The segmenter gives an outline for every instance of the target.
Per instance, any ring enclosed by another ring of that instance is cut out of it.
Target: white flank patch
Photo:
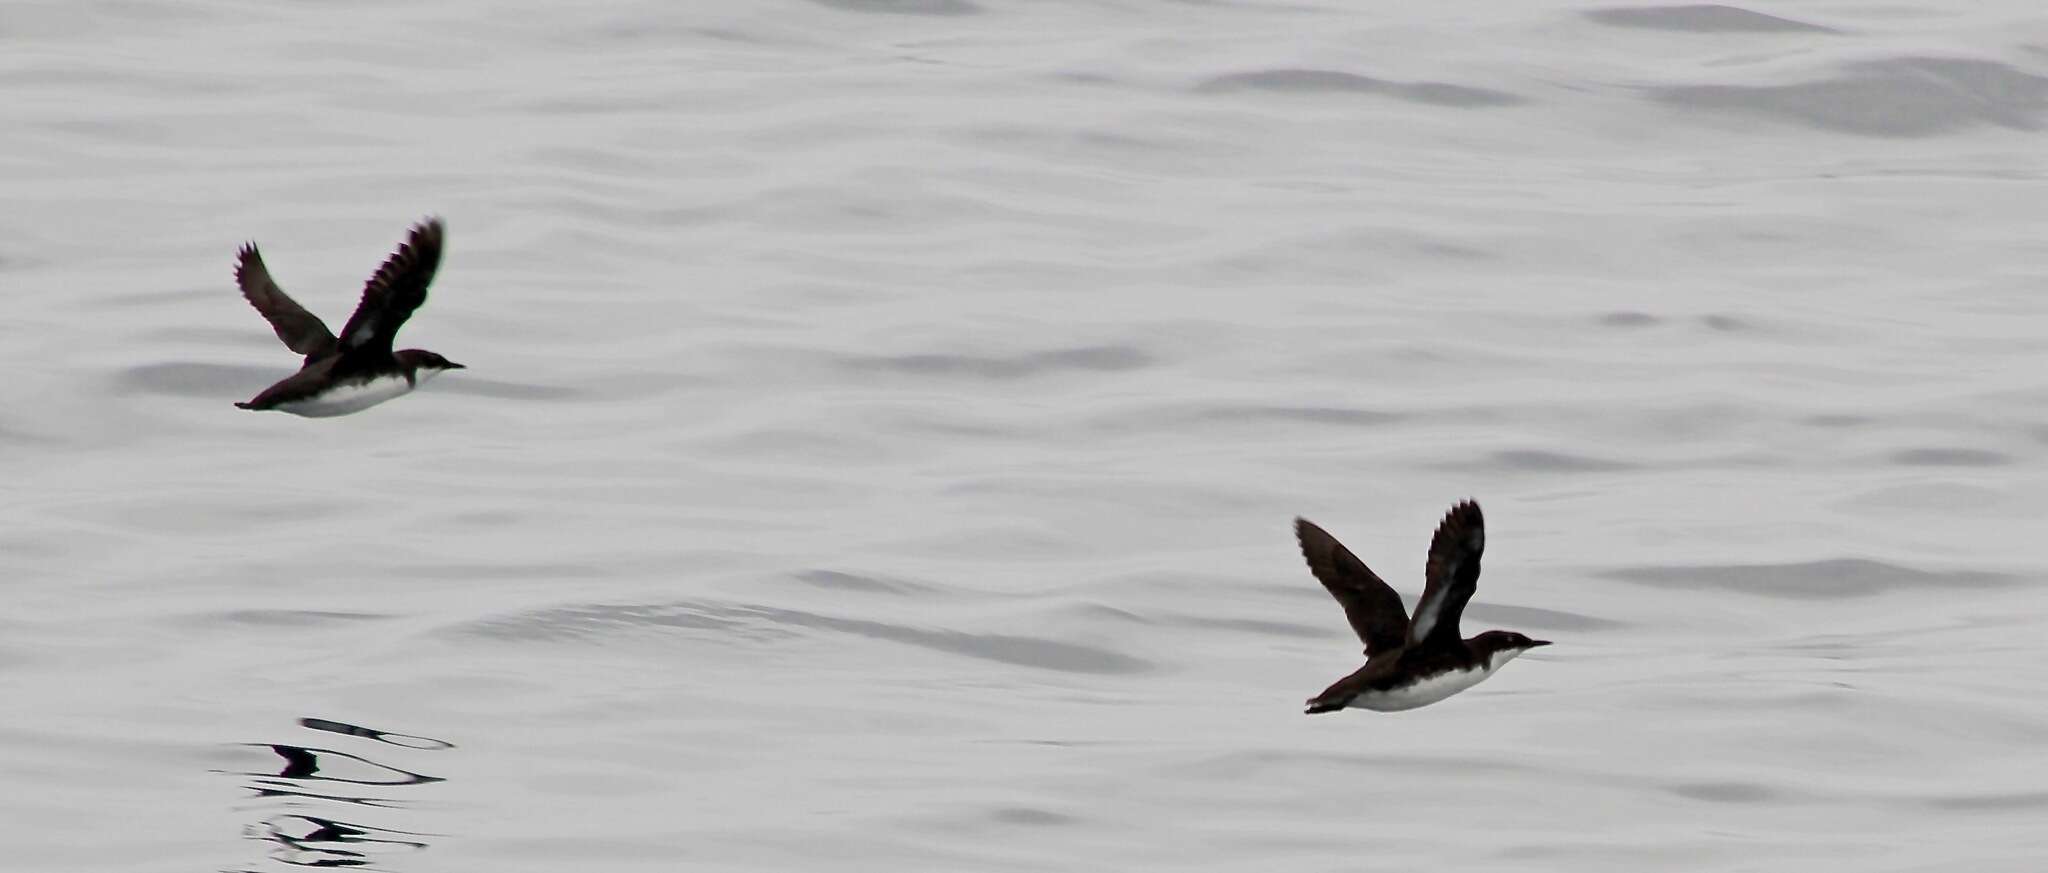
[[[1357,696],[1349,703],[1349,707],[1385,712],[1408,710],[1440,701],[1481,682],[1492,673],[1492,669],[1471,669],[1473,670],[1449,672],[1384,692],[1370,692]]]
[[[1524,650],[1503,650],[1493,653],[1485,667],[1462,671],[1449,672],[1402,687],[1383,692],[1370,692],[1354,697],[1347,707],[1386,712],[1408,710],[1440,701],[1475,685],[1487,678],[1507,662],[1519,655]]]
[[[415,387],[400,374],[378,378],[365,382],[340,385],[312,398],[277,405],[278,410],[306,417],[333,417],[357,412],[409,392]]]

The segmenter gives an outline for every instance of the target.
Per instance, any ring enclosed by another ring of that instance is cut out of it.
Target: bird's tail
[[[1307,700],[1305,714],[1316,714],[1336,711],[1345,708],[1345,701],[1332,699],[1327,696],[1321,696]]]

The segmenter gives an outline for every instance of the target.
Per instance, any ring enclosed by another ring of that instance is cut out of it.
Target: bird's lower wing
[[[1312,572],[1344,609],[1348,621],[1362,642],[1368,655],[1401,647],[1407,636],[1408,617],[1399,595],[1336,539],[1314,523],[1297,518],[1296,531],[1302,552]]]
[[[271,278],[256,246],[251,242],[241,249],[236,270],[236,279],[244,297],[270,323],[279,339],[292,351],[310,358],[327,355],[335,349],[337,340],[323,322],[292,299]]]

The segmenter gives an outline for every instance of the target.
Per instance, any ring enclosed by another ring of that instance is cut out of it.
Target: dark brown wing
[[[330,354],[336,349],[336,340],[325,324],[287,295],[271,278],[255,244],[247,243],[239,252],[236,279],[244,297],[271,325],[277,335],[292,351],[310,358]]]
[[[1399,671],[1402,658],[1398,656],[1373,658],[1353,673],[1335,682],[1315,697],[1306,701],[1306,712],[1310,714],[1334,711],[1345,708],[1357,695],[1386,684]]]
[[[1350,624],[1363,643],[1368,656],[1398,648],[1404,643],[1409,619],[1398,594],[1332,536],[1312,522],[1297,517],[1296,530],[1302,552],[1313,574],[1342,606]]]
[[[1476,589],[1484,543],[1484,521],[1478,503],[1468,500],[1456,505],[1447,513],[1432,539],[1426,571],[1427,585],[1409,629],[1408,642],[1412,644],[1430,638],[1446,638],[1453,641],[1461,640],[1459,625],[1462,612]]]
[[[440,220],[430,218],[412,228],[408,239],[380,267],[367,283],[359,304],[341,334],[340,345],[343,351],[365,350],[389,352],[398,329],[423,302],[438,265],[443,245],[444,229]]]
[[[336,370],[346,359],[341,356],[331,356],[307,363],[302,369],[270,386],[249,401],[235,403],[240,408],[254,410],[269,410],[283,404],[311,397],[330,384]]]

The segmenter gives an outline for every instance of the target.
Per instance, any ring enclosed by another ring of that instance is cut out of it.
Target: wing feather
[[[1399,595],[1336,539],[1314,523],[1297,517],[1296,530],[1302,552],[1313,574],[1341,605],[1351,626],[1364,644],[1367,656],[1401,647],[1406,636],[1408,617]]]
[[[334,352],[337,340],[324,323],[286,294],[271,277],[256,245],[248,242],[240,249],[235,278],[245,299],[270,323],[279,339],[294,352],[309,358],[321,357]]]
[[[1457,504],[1447,513],[1433,537],[1426,569],[1426,588],[1408,630],[1407,642],[1413,644],[1434,637],[1462,640],[1459,624],[1463,610],[1475,591],[1484,547],[1484,519],[1477,502],[1467,500]]]
[[[341,348],[346,351],[361,349],[389,352],[398,329],[423,302],[438,265],[444,242],[444,226],[438,218],[430,218],[412,227],[408,237],[367,282],[359,304],[341,334]]]

